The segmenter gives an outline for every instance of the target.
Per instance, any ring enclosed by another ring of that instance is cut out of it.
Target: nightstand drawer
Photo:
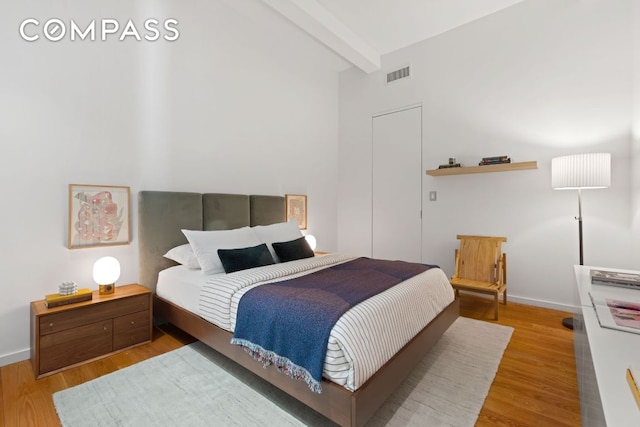
[[[149,311],[151,304],[151,294],[146,294],[127,298],[122,300],[118,302],[118,312],[113,316],[120,316],[132,313],[143,311]]]
[[[113,341],[115,350],[123,348],[146,341],[150,340],[150,314],[148,310],[114,319],[114,336]]]
[[[112,334],[113,328],[112,319],[94,323],[48,335],[41,338],[40,343],[40,371],[45,372],[53,370],[95,357],[112,351]]]
[[[150,297],[146,294],[107,302],[94,306],[88,306],[48,315],[41,316],[39,320],[40,322],[40,335],[44,335],[57,332],[95,322],[139,311],[148,310]]]

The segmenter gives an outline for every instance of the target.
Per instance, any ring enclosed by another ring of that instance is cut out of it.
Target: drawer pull
[[[51,323],[50,322],[49,327],[53,327],[53,323]]]
[[[134,325],[135,323],[135,321],[131,321],[131,325]]]
[[[109,329],[105,326],[103,327],[105,332],[106,331]]]

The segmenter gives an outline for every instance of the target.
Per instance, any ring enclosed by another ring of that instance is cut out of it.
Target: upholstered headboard
[[[188,242],[181,229],[202,230],[220,230],[231,229],[247,226],[266,225],[285,221],[285,199],[281,196],[244,195],[230,194],[150,191],[140,191],[138,195],[138,234],[140,277],[140,284],[155,291],[158,274],[161,270],[177,264],[163,256],[169,249]]]

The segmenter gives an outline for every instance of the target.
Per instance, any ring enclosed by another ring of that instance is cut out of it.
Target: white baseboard
[[[0,367],[25,360],[28,360],[30,357],[30,349],[29,348],[13,353],[0,356]]]
[[[575,306],[571,305],[552,302],[523,297],[515,296],[511,294],[507,294],[507,303],[512,302],[520,303],[521,304],[551,309],[565,312],[576,313],[580,313],[580,307]],[[466,294],[488,299],[493,299],[493,296],[488,295],[484,295],[476,293],[466,293]],[[502,303],[502,297],[498,300]],[[459,292],[464,293],[464,290]]]
[[[565,312],[575,313],[579,313],[580,308],[572,305],[558,303],[546,301],[508,295],[507,302],[511,301],[522,304],[552,309]]]

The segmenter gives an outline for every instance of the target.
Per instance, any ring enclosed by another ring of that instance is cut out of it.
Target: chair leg
[[[503,295],[503,304],[506,305],[507,303],[507,291],[505,288]]]
[[[495,311],[495,318],[496,322],[498,320],[499,310],[499,295],[496,291],[494,299]]]

